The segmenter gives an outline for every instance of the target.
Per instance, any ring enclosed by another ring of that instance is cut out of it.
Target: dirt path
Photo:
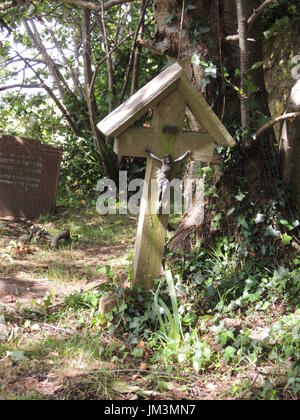
[[[118,244],[110,246],[97,246],[90,244],[72,246],[58,250],[52,250],[45,244],[36,243],[28,246],[23,250],[18,247],[18,240],[20,236],[27,232],[30,226],[30,222],[23,220],[14,221],[9,219],[0,219],[0,303],[9,304],[12,308],[17,303],[22,306],[35,300],[43,298],[47,293],[51,293],[54,301],[62,299],[75,291],[79,292],[88,289],[93,288],[107,279],[101,271],[101,267],[108,265],[116,266],[122,264],[122,256],[126,256],[128,244]]]

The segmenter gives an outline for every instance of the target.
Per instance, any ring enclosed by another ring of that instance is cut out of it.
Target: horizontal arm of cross
[[[115,139],[114,148],[115,153],[121,156],[148,157],[144,149],[150,149],[155,154],[162,158],[161,146],[157,140],[155,140],[156,136],[155,131],[150,128],[130,128]],[[176,159],[187,151],[191,151],[193,159],[198,160],[208,160],[212,157],[214,148],[214,142],[211,136],[206,133],[184,132],[176,136],[176,143],[172,155],[173,159]]]

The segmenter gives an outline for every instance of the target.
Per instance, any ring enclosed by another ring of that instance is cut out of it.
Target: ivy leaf
[[[255,222],[257,224],[264,222],[265,218],[264,214],[260,213],[259,213],[256,215]]]
[[[196,6],[191,4],[187,4],[185,7],[185,13],[190,10],[192,10],[196,9]]]
[[[255,63],[251,68],[251,70],[256,70],[261,67],[263,66],[263,61],[259,61]]]
[[[27,359],[26,358],[23,351],[7,351],[6,354],[7,357],[11,358],[11,360],[15,363],[16,363],[25,359]]]
[[[230,208],[227,212],[226,215],[229,216],[234,213],[235,209],[235,207]]]
[[[282,241],[284,246],[285,246],[289,245],[292,239],[293,238],[286,233],[284,233],[282,237]]]
[[[130,353],[136,358],[142,358],[144,353],[142,348],[137,347]]]
[[[217,78],[217,68],[211,63],[209,67],[205,69],[205,74],[208,76],[215,78]]]
[[[236,352],[236,349],[230,346],[227,346],[224,353],[224,357],[226,361],[230,361],[228,360],[232,359]]]
[[[197,54],[193,54],[191,61],[192,64],[200,65],[200,58]]]
[[[276,237],[276,238],[280,237],[280,231],[276,230],[275,230],[271,225],[267,227],[265,233],[266,236]]]
[[[244,227],[246,230],[248,227],[248,223],[247,223],[244,215],[239,215],[237,219],[238,226],[240,227]]]
[[[295,220],[292,224],[293,225],[289,226],[289,230],[292,230],[300,225],[300,224],[299,220]]]
[[[235,199],[240,202],[244,200],[243,199],[247,196],[245,194],[241,193],[239,193],[239,194],[235,196]]]

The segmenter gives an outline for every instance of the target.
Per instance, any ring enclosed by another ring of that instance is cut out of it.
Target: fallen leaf
[[[6,354],[7,357],[11,359],[15,363],[26,359],[26,358],[23,351],[7,351]]]
[[[144,349],[145,349],[145,345],[144,341],[140,341],[138,345],[139,348]]]
[[[158,384],[157,388],[161,391],[171,391],[175,389],[173,388],[175,388],[173,383],[168,382],[164,381],[160,381]]]
[[[141,363],[139,369],[141,371],[145,371],[149,369],[149,367],[146,363],[142,362]]]
[[[125,393],[132,393],[137,391],[140,390],[139,386],[131,385],[126,383],[122,381],[117,381],[113,384],[112,389],[113,390],[122,394]]]

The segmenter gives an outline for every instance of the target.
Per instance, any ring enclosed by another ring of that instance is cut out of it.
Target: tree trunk
[[[244,142],[249,136],[250,122],[250,118],[248,97],[247,78],[247,73],[249,69],[248,61],[248,43],[247,39],[248,37],[247,18],[242,0],[236,0],[237,15],[238,23],[239,42],[240,58],[240,74],[241,80],[240,87],[241,91],[240,95],[241,111],[241,121],[243,132],[242,136]]]
[[[109,150],[104,137],[101,134],[97,127],[97,108],[96,101],[92,87],[92,81],[93,77],[92,73],[91,50],[91,41],[90,37],[91,31],[91,23],[90,18],[91,12],[87,9],[82,9],[82,35],[83,51],[84,71],[86,95],[86,99],[88,108],[91,130],[94,137],[95,150],[98,152],[101,158],[101,164],[104,175],[116,181],[117,166],[112,154]]]
[[[297,205],[300,210],[300,171],[299,167],[300,155],[300,119],[298,118],[292,120],[285,120],[282,125],[281,130],[279,143],[283,182],[285,187],[287,188],[292,185],[296,192]],[[287,101],[284,114],[291,112],[295,112],[300,111],[300,80],[297,80],[292,89],[289,97]]]
[[[182,32],[180,29],[180,25],[184,2],[175,0],[154,0],[156,26],[155,41],[143,41],[143,44],[158,54],[164,54],[179,61],[197,89],[203,91],[204,69],[191,58],[195,55],[201,60],[218,64],[219,74],[223,72],[222,66],[225,65],[235,86],[239,85],[240,81],[235,79],[235,70],[240,67],[240,47],[238,38],[234,42],[226,43],[221,41],[228,35],[236,34],[238,30],[236,0],[200,0],[195,3],[195,9],[190,9],[183,14]],[[247,149],[244,166],[250,189],[257,194],[260,185],[264,184],[268,187],[274,186],[274,180],[270,175],[270,161],[277,157],[274,147],[275,135],[270,131],[266,139],[251,144],[251,149]],[[215,81],[211,80],[209,84],[205,89],[205,95],[208,102],[214,104],[214,108],[220,118],[224,115],[229,120],[238,124],[241,122],[240,99],[231,85],[226,88],[225,96],[230,99],[225,101],[225,97],[216,101],[216,89],[222,91],[220,80]],[[262,114],[270,116],[263,72],[263,67],[248,72],[256,88],[249,98],[252,128],[255,130],[259,124],[255,117]],[[248,42],[244,45],[243,68],[243,74],[256,63],[263,60],[262,45],[262,34],[258,18],[249,30],[248,37],[255,39],[255,42]],[[178,230],[179,237],[175,234],[176,247],[180,247],[191,233],[191,226],[185,227],[185,221],[190,217],[186,214]],[[252,14],[254,9],[260,4],[260,0],[250,0],[242,4],[243,9],[242,20],[248,19]],[[209,32],[195,40],[192,36],[203,27],[210,27]],[[191,114],[187,112],[191,128],[201,130]],[[250,126],[249,118],[245,112],[243,126]],[[195,168],[195,162],[191,167],[192,172]],[[239,26],[242,31],[243,26]],[[194,226],[194,230],[198,227]]]

